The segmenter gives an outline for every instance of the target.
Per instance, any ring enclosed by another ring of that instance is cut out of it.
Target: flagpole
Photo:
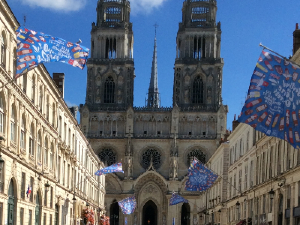
[[[261,43],[258,45],[264,49],[266,49],[271,52],[279,56],[288,61],[292,62],[294,64],[299,66],[300,68],[300,65],[297,63],[296,63],[293,61],[289,59],[284,56],[283,56],[280,54],[265,46]]]

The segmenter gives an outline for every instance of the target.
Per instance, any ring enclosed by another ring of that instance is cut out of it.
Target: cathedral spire
[[[154,50],[153,55],[152,67],[151,72],[151,76],[149,88],[148,93],[147,107],[154,108],[159,108],[160,106],[160,102],[158,85],[158,81],[157,62],[157,53],[156,34],[156,30],[158,26],[157,24],[154,25],[155,29]]]

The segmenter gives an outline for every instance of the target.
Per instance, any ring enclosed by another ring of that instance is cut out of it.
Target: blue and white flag
[[[137,204],[136,202],[136,198],[133,196],[131,197],[129,197],[122,200],[118,202],[119,205],[123,213],[124,214],[128,215],[133,213],[135,209]]]
[[[195,159],[192,163],[189,169],[188,180],[186,183],[185,189],[189,191],[204,191],[210,188],[218,177],[218,175],[214,174],[211,170],[204,166],[202,163]]]
[[[83,69],[86,63],[89,53],[89,49],[83,46],[66,41],[60,38],[50,36],[41,32],[37,32],[23,27],[19,27],[16,31],[17,39],[17,69],[16,73],[15,78],[17,78],[23,74],[34,68],[41,63],[50,62],[62,62]]]
[[[178,194],[174,192],[173,191],[172,197],[171,197],[169,205],[172,206],[170,205],[175,205],[183,202],[184,203],[188,203],[188,200],[187,200]]]
[[[300,144],[299,128],[300,112],[300,67],[284,59],[278,57],[267,52],[263,51],[257,63],[251,79],[247,98],[238,121],[242,123],[248,124],[257,130],[264,133],[269,136],[273,136],[288,141],[294,148],[299,148]]]
[[[108,167],[106,167],[97,171],[96,173],[95,171],[95,175],[99,176],[103,174],[107,174],[116,172],[120,172],[124,173],[124,171],[122,169],[122,163],[117,163],[115,164],[114,164]]]

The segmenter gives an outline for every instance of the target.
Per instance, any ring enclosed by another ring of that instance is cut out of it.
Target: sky
[[[229,109],[227,126],[229,130],[235,114],[240,114],[254,68],[262,49],[259,45],[260,43],[288,58],[292,54],[293,42],[293,33],[296,23],[300,21],[299,13],[300,1],[296,0],[283,1],[279,0],[218,0],[217,21],[221,22],[222,35],[221,50],[221,56],[224,60],[223,77],[223,104],[228,105]],[[157,34],[158,68],[158,82],[162,106],[168,107],[172,106],[174,67],[176,52],[176,37],[178,29],[178,25],[181,21],[183,0],[131,0],[131,20],[133,24],[134,40],[134,59],[135,67],[134,106],[145,106],[145,100],[150,80],[154,41],[154,24],[158,23]],[[75,43],[81,38],[82,45],[90,48],[90,34],[92,22],[96,22],[96,12],[97,0],[6,0],[21,25],[24,25],[24,16],[26,16],[26,27],[36,31],[40,31]],[[45,65],[50,74],[57,72],[65,72],[65,101],[69,106],[85,104],[87,71],[72,67],[62,63],[47,63]]]

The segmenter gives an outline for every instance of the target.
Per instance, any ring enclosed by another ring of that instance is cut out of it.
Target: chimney
[[[234,116],[234,119],[232,123],[232,131],[236,130],[235,129],[239,124],[238,120],[236,120],[236,113]]]
[[[293,54],[295,54],[300,47],[300,32],[298,23],[296,23],[296,28],[294,32],[293,33]]]
[[[73,107],[69,107],[69,109],[73,115],[75,119],[77,118],[78,106],[71,106]]]
[[[63,73],[53,73],[53,79],[61,93],[62,97],[63,99],[64,97],[64,80],[65,74]]]

